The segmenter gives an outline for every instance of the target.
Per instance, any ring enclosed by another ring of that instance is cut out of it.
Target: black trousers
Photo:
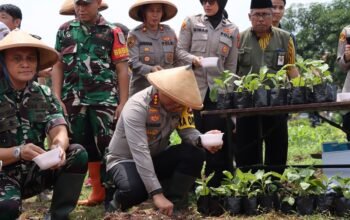
[[[205,155],[204,150],[191,145],[183,144],[173,146],[153,158],[154,168],[159,181],[161,182],[170,179],[175,171],[187,175],[195,177],[199,177],[201,168],[204,161]],[[148,199],[148,194],[137,170],[134,162],[123,162],[116,165],[107,172],[109,177],[113,182],[115,184],[116,190],[114,194],[114,198],[121,207],[123,211],[135,205],[139,204]]]
[[[218,115],[205,115],[201,116],[200,111],[194,111],[195,123],[197,129],[202,133],[215,129],[224,132],[223,141],[223,146],[221,150],[214,154],[209,153],[211,152],[206,152],[206,174],[208,175],[213,172],[215,172],[215,175],[209,183],[210,186],[220,186],[223,176],[222,171],[227,170],[233,173],[233,150],[234,146],[229,146],[228,139],[228,132],[233,132],[227,130],[227,123],[230,123],[230,127],[234,128],[233,127],[233,122],[231,121],[227,122],[225,117]],[[211,102],[209,98],[208,91],[204,101],[204,106],[203,110],[211,110],[216,109],[216,103]],[[233,139],[230,143],[234,144]]]
[[[237,167],[259,164],[272,165],[285,165],[287,161],[288,145],[288,127],[287,123],[288,117],[286,114],[281,115],[267,116],[254,116],[237,118],[237,146],[235,154],[236,156]],[[265,159],[263,162],[263,140],[265,143]],[[274,171],[283,172],[283,169],[273,169]]]

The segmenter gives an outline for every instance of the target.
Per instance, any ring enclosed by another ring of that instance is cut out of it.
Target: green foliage
[[[306,119],[299,119],[297,120],[289,120],[288,125],[288,139],[289,144],[288,151],[288,164],[320,164],[322,160],[316,159],[312,159],[309,154],[316,153],[322,153],[322,143],[329,142],[336,140],[339,142],[346,142],[346,135],[340,130],[332,126],[327,123],[323,123],[315,128],[311,127],[310,122]]]
[[[274,194],[277,191],[278,187],[275,181],[272,180],[272,177],[277,175],[277,173],[275,172],[266,172],[266,174],[264,170],[259,170],[254,174],[256,178],[255,185],[255,187],[259,189],[261,195],[268,195],[270,196]]]
[[[342,85],[344,81],[345,76],[335,64],[339,35],[343,27],[349,24],[350,18],[350,13],[348,13],[350,6],[350,0],[334,0],[326,3],[296,4],[287,9],[282,24],[283,28],[295,34],[296,34],[297,50],[298,54],[305,58],[316,59],[321,59],[325,54],[325,52],[330,53],[322,59],[327,59],[326,61],[330,66],[330,71],[334,73],[338,85]]]
[[[230,92],[230,91],[233,86],[232,80],[235,76],[235,78],[239,78],[239,76],[235,74],[230,72],[229,70],[224,70],[220,76],[221,77],[213,78],[214,82],[214,84],[213,88],[211,88],[209,96],[211,100],[211,101],[215,102],[217,101],[217,97],[219,92],[222,92],[226,94]]]
[[[333,80],[331,72],[327,69],[329,69],[329,65],[327,64],[322,60],[316,60],[308,59],[304,60],[303,58],[299,57],[298,57],[296,62],[295,65],[298,69],[301,77],[297,77],[291,80],[292,85],[295,87],[302,86],[306,86],[312,89],[314,85],[316,85],[327,82],[332,84]]]
[[[332,177],[332,181],[335,181],[331,183],[330,186],[338,195],[343,196],[348,199],[350,199],[350,179],[349,177],[345,177],[336,176]]]
[[[285,169],[284,173],[280,177],[280,183],[283,185],[280,189],[280,193],[283,202],[287,202],[291,205],[293,205],[297,196],[303,196],[318,195],[326,190],[325,186],[320,178],[315,175],[315,170],[311,168],[307,168],[299,169],[291,167]]]
[[[241,77],[237,80],[233,81],[236,87],[236,91],[239,92],[248,91],[252,93],[258,89],[263,88],[267,90],[271,89],[268,83],[269,82],[270,82],[275,85],[276,85],[275,73],[268,73],[268,67],[264,66],[260,68],[259,73],[248,73],[248,74]]]
[[[196,180],[196,182],[198,185],[195,190],[196,195],[197,197],[211,195],[211,190],[208,186],[208,184],[213,177],[214,176],[214,172],[213,172],[208,176],[205,175],[206,163],[207,162],[204,162],[201,171],[201,178]]]

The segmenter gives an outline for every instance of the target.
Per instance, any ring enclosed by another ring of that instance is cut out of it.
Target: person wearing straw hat
[[[273,5],[271,0],[252,0],[251,3],[249,16],[252,26],[241,33],[238,75],[246,75],[252,73],[258,73],[261,67],[266,66],[269,73],[274,73],[281,69],[285,64],[295,64],[295,49],[293,40],[290,33],[278,28],[273,27]],[[287,114],[267,116],[250,116],[237,118],[236,131],[237,148],[236,157],[237,166],[262,165],[260,164],[273,165],[285,165],[287,161],[288,145],[288,135]],[[287,72],[289,78],[297,77],[299,74],[297,68],[291,67]],[[277,168],[273,171],[282,172],[284,169]],[[263,149],[263,142],[265,142],[265,146]]]
[[[77,144],[69,144],[67,126],[61,106],[48,87],[39,84],[32,79],[41,70],[53,65],[59,59],[56,51],[31,35],[16,28],[0,41],[0,61],[1,65],[0,78],[0,159],[3,163],[3,169],[0,178],[0,219],[16,219],[21,211],[22,200],[33,196],[46,189],[53,189],[53,195],[50,209],[46,219],[68,219],[69,214],[75,207],[81,191],[81,187],[87,170],[87,153],[83,147]],[[59,149],[60,162],[49,170],[41,170],[32,160],[37,156],[45,153],[44,139],[49,136],[49,149]]]
[[[144,201],[150,197],[158,210],[167,215],[172,215],[174,209],[187,208],[187,194],[200,172],[205,156],[205,149],[212,153],[219,151],[222,145],[218,143],[214,146],[208,145],[201,149],[199,136],[201,133],[195,129],[193,118],[192,109],[200,110],[203,106],[200,94],[194,74],[190,66],[184,66],[175,68],[163,70],[148,74],[147,78],[151,85],[133,96],[127,102],[118,122],[112,139],[109,146],[109,152],[107,156],[107,173],[117,187],[111,203],[111,208],[125,210]],[[171,134],[176,128],[182,140],[181,144],[169,147],[169,139]],[[221,133],[217,129],[207,133]]]
[[[105,189],[100,182],[101,172],[106,170],[100,165],[106,149],[113,134],[115,123],[119,116],[128,97],[129,80],[128,71],[128,60],[129,56],[125,38],[122,30],[111,23],[106,21],[99,11],[101,4],[101,0],[74,0],[76,18],[65,23],[58,29],[56,40],[56,49],[60,54],[60,60],[54,67],[52,73],[52,87],[54,92],[68,117],[71,141],[82,144],[87,149],[89,157],[89,175],[91,179],[92,191],[88,199],[79,201],[79,205],[96,205],[102,203],[105,197]]]
[[[177,48],[179,59],[188,63],[193,63],[196,67],[195,71],[196,77],[201,94],[202,100],[204,100],[204,110],[216,108],[216,103],[211,101],[209,97],[210,90],[215,86],[214,79],[219,77],[224,70],[228,70],[233,73],[236,73],[238,54],[239,30],[237,26],[223,16],[227,0],[199,0],[204,13],[188,17],[183,21],[179,36]],[[215,171],[216,174],[210,183],[215,186],[219,186],[223,177],[222,170],[228,170],[233,171],[233,162],[229,153],[233,151],[229,149],[228,141],[224,141],[223,150],[215,154],[207,154],[207,174]],[[199,111],[194,111],[196,127],[202,132],[213,129],[217,129],[225,131],[224,140],[228,140],[226,136],[233,131],[226,131],[226,122],[224,118],[216,115],[209,115],[201,116]],[[218,61],[217,68],[203,68],[201,63],[203,57],[217,57]]]
[[[163,69],[166,69],[174,67],[174,62],[176,58],[175,53],[177,38],[173,29],[170,26],[160,23],[169,20],[177,14],[177,6],[169,0],[138,0],[130,7],[129,16],[135,20],[143,23],[130,31],[127,42],[130,54],[130,58],[129,65],[132,71],[130,82],[129,97],[142,90],[150,85],[146,78],[147,74]]]

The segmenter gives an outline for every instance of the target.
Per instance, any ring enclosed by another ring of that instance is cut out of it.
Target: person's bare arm
[[[118,119],[123,108],[128,98],[129,94],[129,80],[128,69],[128,65],[126,61],[122,62],[120,62],[115,65],[116,67],[116,71],[118,75],[119,96],[119,101],[115,114],[114,119],[116,120]]]

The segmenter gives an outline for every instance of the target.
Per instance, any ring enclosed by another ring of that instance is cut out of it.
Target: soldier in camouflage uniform
[[[130,87],[129,94],[130,96],[142,90],[150,85],[146,78],[147,74],[163,69],[172,68],[174,64],[176,44],[177,44],[177,38],[173,29],[170,26],[159,23],[169,20],[175,16],[177,12],[176,6],[168,0],[137,0],[136,3],[131,6],[129,12],[129,16],[135,20],[143,23],[130,31],[128,38],[128,46],[130,53],[130,60],[129,65],[132,70],[132,75],[130,81]]]
[[[62,113],[62,109],[48,87],[39,84],[31,80],[38,71],[53,65],[58,59],[57,52],[23,31],[17,29],[9,33],[0,43],[0,59],[2,68],[0,74],[0,159],[3,163],[3,169],[0,173],[0,219],[14,219],[18,217],[21,211],[21,201],[39,193],[46,189],[54,189],[50,211],[47,215],[48,219],[68,219],[68,215],[75,207],[80,194],[81,188],[87,169],[87,154],[83,147],[76,144],[69,146],[67,125]],[[44,147],[44,139],[48,135],[50,149],[59,148],[61,161],[57,166],[47,170],[41,170],[31,159],[45,152]]]
[[[53,91],[62,105],[64,110],[68,117],[70,133],[70,138],[75,142],[82,144],[88,152],[89,158],[89,173],[91,180],[92,192],[88,200],[82,201],[78,204],[85,205],[95,205],[100,203],[104,200],[105,194],[105,190],[101,183],[100,178],[101,160],[105,150],[109,143],[115,126],[114,122],[116,121],[128,97],[128,51],[123,33],[121,29],[108,22],[99,14],[98,10],[101,4],[101,0],[74,0],[75,8],[76,18],[63,24],[58,30],[56,42],[56,48],[60,55],[60,61],[54,66],[52,78],[53,87]]]

